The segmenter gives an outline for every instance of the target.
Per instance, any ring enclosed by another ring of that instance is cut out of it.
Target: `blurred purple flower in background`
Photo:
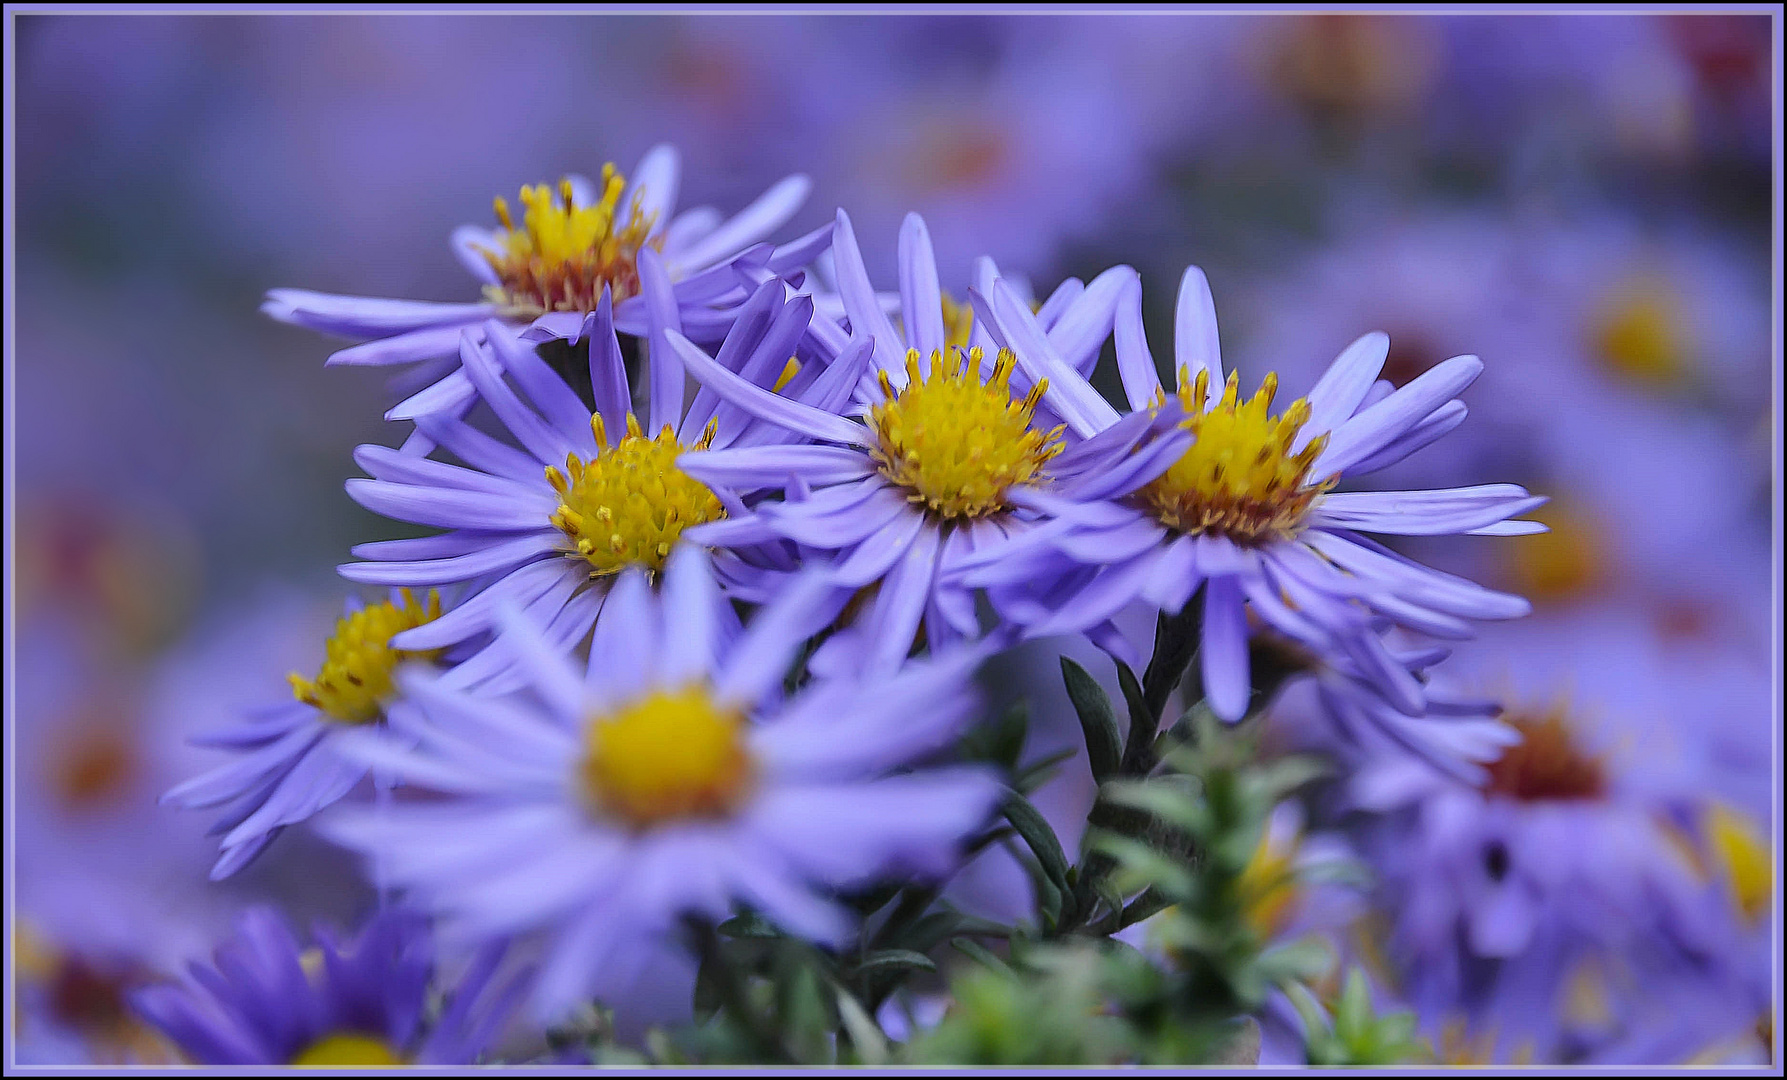
[[[335,1068],[474,1063],[489,1046],[518,995],[519,980],[491,986],[504,952],[500,944],[481,950],[452,989],[439,1016],[429,1013],[436,971],[433,941],[426,921],[416,913],[393,908],[377,911],[348,943],[319,926],[311,949],[302,947],[275,910],[256,907],[242,914],[235,938],[217,947],[214,971],[193,963],[187,986],[151,985],[134,994],[134,1008],[175,1042],[195,1062],[206,1065],[284,1065]]]

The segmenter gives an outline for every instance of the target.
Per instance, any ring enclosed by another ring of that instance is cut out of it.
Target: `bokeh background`
[[[1565,708],[1608,775],[1640,777],[1637,810],[1728,807],[1769,850],[1775,754],[1770,543],[1776,330],[1771,320],[1772,70],[1779,25],[1757,15],[1214,15],[1164,13],[1118,16],[251,16],[17,15],[14,534],[17,546],[14,798],[23,1059],[68,1062],[157,1053],[122,1007],[121,987],[206,951],[243,903],[272,897],[297,917],[348,918],[366,899],[354,866],[299,834],[227,886],[208,885],[206,821],[155,808],[154,796],[211,760],[181,740],[283,692],[285,671],[311,669],[346,588],[331,570],[357,541],[398,534],[342,493],[357,442],[396,443],[381,374],[321,366],[330,343],[256,313],[271,287],[448,300],[477,295],[445,243],[455,224],[490,222],[492,196],[674,142],[685,156],[684,203],[735,208],[790,171],[815,182],[789,236],[850,210],[873,272],[892,283],[894,235],[908,209],[927,216],[947,288],[983,253],[1043,287],[1124,261],[1141,271],[1155,341],[1169,341],[1173,288],[1188,262],[1210,275],[1228,355],[1250,384],[1272,369],[1297,393],[1360,332],[1388,330],[1397,382],[1462,351],[1486,359],[1465,428],[1383,480],[1424,485],[1517,481],[1550,496],[1548,536],[1413,546],[1422,559],[1534,597],[1537,614],[1464,651],[1463,679],[1529,710]],[[1423,1021],[1430,1032],[1465,1019],[1480,1057],[1568,1055],[1492,1003],[1441,992]],[[1036,755],[1075,739],[1049,649],[1005,660],[996,692],[1036,702]],[[1070,840],[1091,797],[1090,779],[1070,767],[1051,788],[1050,814]],[[1667,1052],[1756,1054],[1769,1036],[1763,1003],[1730,1042]],[[996,907],[1009,874],[989,864],[961,887]],[[1385,992],[1421,996],[1391,956],[1380,973]],[[1769,955],[1766,906],[1749,913],[1757,957]],[[1283,738],[1299,740],[1292,696]],[[1537,989],[1534,1010],[1563,1009]]]

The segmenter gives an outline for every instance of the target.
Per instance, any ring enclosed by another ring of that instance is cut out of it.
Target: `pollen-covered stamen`
[[[609,714],[590,718],[585,729],[585,753],[579,768],[585,794],[598,811],[637,830],[675,819],[724,817],[737,808],[750,789],[755,766],[745,742],[746,719],[736,710],[718,705],[704,685],[694,684],[674,690],[658,690]]]
[[[599,451],[587,462],[575,454],[568,455],[564,470],[548,465],[545,474],[561,500],[550,521],[570,540],[569,554],[587,560],[592,577],[616,574],[634,564],[655,572],[662,569],[684,528],[725,517],[723,505],[711,490],[675,466],[677,457],[690,450],[706,449],[716,434],[712,423],[697,442],[687,447],[678,441],[668,424],[652,439],[645,438],[636,417],[628,414],[626,436],[610,448],[604,424],[599,414],[590,419]]]
[[[1338,477],[1310,483],[1308,473],[1328,442],[1326,433],[1315,438],[1299,452],[1291,451],[1297,435],[1311,414],[1306,399],[1298,399],[1279,416],[1269,412],[1278,381],[1275,373],[1268,374],[1253,399],[1239,401],[1237,375],[1229,375],[1222,397],[1213,409],[1205,410],[1209,386],[1208,371],[1200,371],[1194,382],[1182,368],[1177,396],[1188,417],[1183,425],[1193,433],[1194,443],[1166,472],[1136,493],[1139,503],[1170,529],[1186,534],[1215,533],[1243,545],[1293,535],[1300,529],[1315,499],[1334,485]],[[1157,398],[1157,407],[1165,403],[1164,393]]]
[[[1501,718],[1521,734],[1522,741],[1507,748],[1499,759],[1488,765],[1484,791],[1525,802],[1599,799],[1605,792],[1607,780],[1603,760],[1582,750],[1575,742],[1565,716],[1566,708],[1560,703],[1538,714],[1506,714]]]
[[[974,318],[973,309],[970,304],[957,302],[947,291],[941,293],[941,307],[945,336],[945,348],[968,349]]]
[[[441,609],[439,594],[431,589],[425,603],[418,601],[409,589],[402,589],[402,606],[392,601],[371,605],[339,620],[326,648],[326,657],[318,676],[312,681],[294,672],[287,676],[297,698],[342,723],[363,724],[378,719],[395,692],[393,673],[400,663],[410,660],[435,661],[441,650],[403,650],[389,647],[392,636],[439,618]]]
[[[639,293],[637,255],[641,248],[655,241],[649,236],[653,221],[636,208],[622,221],[619,208],[627,184],[610,163],[603,168],[600,194],[593,206],[576,205],[571,181],[562,180],[556,193],[546,184],[523,187],[519,196],[525,212],[518,228],[505,198],[494,199],[495,212],[503,226],[500,249],[483,251],[500,282],[485,289],[489,299],[518,314],[538,314],[551,311],[595,311],[604,287],[610,288],[615,303]]]
[[[1047,462],[1061,451],[1060,426],[1046,433],[1029,426],[1036,407],[1048,386],[1042,379],[1022,398],[1013,398],[1009,383],[1016,361],[1012,353],[1002,349],[987,380],[981,381],[982,352],[975,348],[966,355],[954,348],[932,355],[929,373],[922,372],[918,350],[907,351],[907,386],[896,391],[884,371],[879,382],[888,400],[872,408],[869,422],[878,439],[871,453],[884,475],[935,516],[948,520],[980,517],[1010,509],[1005,496],[1010,486],[1038,481]]]

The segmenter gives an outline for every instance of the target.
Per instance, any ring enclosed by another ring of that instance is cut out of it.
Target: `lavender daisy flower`
[[[149,986],[133,993],[134,1008],[199,1064],[331,1067],[387,1067],[408,1064],[470,1064],[489,1046],[519,995],[520,979],[493,986],[492,979],[505,951],[500,942],[480,950],[451,993],[441,1014],[428,1023],[423,1015],[437,976],[433,940],[425,919],[400,909],[383,909],[372,916],[352,942],[342,943],[323,927],[315,929],[316,945],[304,949],[275,910],[260,906],[242,914],[236,937],[216,949],[214,970],[192,963],[188,984]]]
[[[430,591],[425,602],[403,588],[378,605],[363,605],[351,598],[327,645],[326,659],[314,680],[294,672],[289,677],[295,699],[260,711],[242,725],[191,739],[195,744],[237,751],[235,760],[168,790],[161,802],[192,810],[233,803],[214,831],[222,834],[222,854],[209,875],[216,881],[245,868],[286,826],[302,821],[346,796],[367,773],[367,766],[338,754],[339,739],[349,731],[385,722],[397,696],[394,675],[405,662],[434,662],[441,654],[435,650],[410,650],[392,646],[392,636],[441,617],[439,594]]]
[[[625,978],[685,914],[723,920],[736,902],[747,903],[790,932],[835,946],[852,932],[851,916],[827,894],[894,875],[943,873],[957,860],[957,846],[992,810],[999,788],[982,770],[956,766],[888,774],[947,743],[975,712],[969,680],[982,652],[975,648],[913,665],[886,680],[816,680],[784,700],[782,678],[801,643],[827,617],[824,583],[808,576],[760,612],[738,640],[723,646],[713,610],[719,590],[705,552],[685,548],[670,560],[663,589],[654,591],[638,567],[623,574],[596,629],[586,671],[580,672],[518,613],[503,625],[526,669],[533,694],[507,699],[467,696],[424,677],[407,685],[421,715],[403,733],[419,740],[412,750],[385,739],[360,740],[361,758],[456,799],[339,815],[328,827],[334,839],[374,856],[392,884],[472,940],[542,929],[554,937],[533,998],[537,1017],[549,1021],[592,994],[598,979]]]
[[[790,175],[729,220],[708,206],[673,215],[680,177],[680,161],[674,148],[662,144],[647,152],[629,182],[606,164],[598,186],[581,177],[566,177],[556,189],[544,184],[521,189],[522,216],[518,223],[503,197],[494,201],[500,229],[461,226],[452,236],[454,254],[485,290],[482,303],[445,303],[338,296],[291,289],[271,290],[261,310],[276,319],[363,342],[332,354],[327,363],[382,366],[431,362],[421,375],[429,384],[386,414],[393,420],[448,410],[463,411],[476,397],[474,385],[456,364],[462,333],[484,333],[490,319],[530,340],[579,339],[605,294],[613,296],[615,325],[624,333],[644,336],[652,325],[642,290],[641,252],[657,253],[686,330],[700,341],[719,341],[746,295],[727,265],[781,225],[798,209],[811,185],[805,176]],[[808,263],[829,244],[829,225],[779,248],[757,251],[757,260],[777,274],[791,273]]]
[[[1309,394],[1278,414],[1270,413],[1278,379],[1269,373],[1256,396],[1242,402],[1235,374],[1213,395],[1222,372],[1213,304],[1204,274],[1193,266],[1180,283],[1176,337],[1179,387],[1170,400],[1161,387],[1142,331],[1139,285],[1126,290],[1116,321],[1117,358],[1126,396],[1135,413],[1180,414],[1193,442],[1174,458],[1108,478],[1096,509],[1058,509],[1055,521],[1015,543],[991,546],[964,561],[965,583],[988,586],[994,604],[1034,634],[1072,633],[1097,625],[1137,599],[1175,613],[1203,586],[1201,667],[1205,691],[1220,717],[1239,720],[1249,699],[1248,613],[1318,654],[1341,655],[1382,687],[1387,700],[1411,716],[1425,704],[1419,682],[1390,656],[1374,629],[1389,622],[1443,637],[1468,637],[1467,619],[1506,619],[1527,614],[1526,601],[1423,567],[1358,534],[1363,531],[1420,535],[1452,534],[1509,535],[1542,530],[1538,524],[1506,520],[1544,501],[1510,484],[1413,492],[1332,492],[1342,476],[1391,465],[1457,426],[1466,410],[1454,397],[1483,369],[1477,357],[1456,356],[1396,390],[1376,381],[1389,345],[1384,334],[1367,334],[1344,351]],[[993,328],[1031,374],[1059,389],[1070,422],[1091,433],[1117,425],[1120,416],[1064,363],[1010,289],[996,281],[988,306]],[[1038,580],[1061,584],[1036,603]]]
[[[654,320],[649,428],[636,417],[607,298],[589,320],[594,413],[530,348],[493,329],[481,339],[468,331],[462,338],[463,369],[520,448],[499,441],[450,416],[419,417],[418,430],[467,463],[458,466],[376,446],[361,446],[355,458],[373,477],[346,481],[348,493],[361,505],[395,519],[452,530],[432,537],[362,544],[352,550],[365,561],[340,566],[343,576],[366,583],[416,586],[465,582],[482,591],[440,619],[398,640],[403,648],[441,648],[475,638],[485,642],[499,604],[521,605],[560,648],[570,648],[590,631],[612,582],[630,567],[658,573],[691,527],[742,512],[743,507],[723,483],[708,484],[677,467],[678,457],[689,449],[787,442],[793,437],[702,388],[685,407],[683,368],[664,335],[700,357],[701,371],[719,372],[782,409],[799,409],[844,425],[831,411],[849,400],[869,352],[866,340],[834,357],[822,348],[792,381],[778,394],[771,389],[815,321],[811,297],[786,298],[786,285],[773,278],[756,289],[715,358],[683,339],[656,256],[648,251],[641,258]],[[500,640],[481,647],[453,670],[448,683],[500,692],[520,678]],[[747,575],[749,570],[722,556],[728,574]]]
[[[1132,466],[1126,460],[1151,430],[1151,416],[1069,448],[1053,416],[1048,380],[1025,377],[1008,351],[993,357],[975,341],[990,340],[964,316],[951,327],[923,220],[910,215],[901,239],[901,308],[904,336],[883,316],[860,260],[848,218],[840,212],[836,234],[838,287],[855,333],[871,335],[876,369],[866,380],[865,425],[771,398],[705,358],[691,345],[672,335],[671,344],[709,388],[741,409],[829,446],[753,447],[689,454],[678,465],[693,475],[734,485],[743,493],[794,486],[788,499],[758,503],[749,517],[703,527],[691,537],[707,543],[791,543],[829,563],[832,582],[848,592],[879,586],[853,643],[859,662],[885,672],[908,656],[921,625],[933,649],[979,632],[971,593],[953,584],[953,566],[971,553],[1026,529],[1041,508],[1077,494],[1071,480]],[[1094,363],[1128,270],[1122,267],[1081,288],[1063,287],[1043,307],[1048,337],[1072,372]]]

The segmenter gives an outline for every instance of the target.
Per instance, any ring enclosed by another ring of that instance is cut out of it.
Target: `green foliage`
[[[953,1007],[938,1026],[907,1044],[904,1060],[919,1065],[1021,1065],[1116,1064],[1130,1059],[1135,1045],[1134,1031],[1111,1010],[1103,957],[1095,946],[1081,945],[1043,947],[1027,952],[1020,966],[1001,969],[979,964],[966,969],[949,983]]]
[[[971,731],[955,748],[958,760],[990,764],[1009,779],[994,820],[963,854],[1001,844],[1028,873],[1034,896],[1033,916],[1010,926],[967,915],[941,901],[943,882],[887,882],[842,898],[863,917],[863,935],[852,948],[835,954],[786,935],[761,916],[745,910],[716,927],[691,925],[701,965],[696,991],[697,1023],[655,1036],[649,1044],[656,1061],[679,1064],[711,1063],[984,1065],[1249,1064],[1257,1060],[1259,1029],[1250,1019],[1276,985],[1319,1012],[1311,1026],[1311,1060],[1337,1063],[1406,1061],[1413,1022],[1398,1014],[1377,1018],[1349,996],[1331,1024],[1301,983],[1333,969],[1332,949],[1317,941],[1272,941],[1261,898],[1289,881],[1290,866],[1255,866],[1272,809],[1322,770],[1308,758],[1261,759],[1247,727],[1222,725],[1201,701],[1161,732],[1164,708],[1192,665],[1197,629],[1195,614],[1161,618],[1154,655],[1141,678],[1121,662],[1116,669],[1127,717],[1085,669],[1063,657],[1060,670],[1100,787],[1077,863],[1028,797],[1073,750],[1020,768],[1029,731],[1029,708],[1020,701]],[[891,997],[946,992],[950,1005],[941,1023],[901,1044],[888,1039],[873,1017]],[[1147,953],[1112,939],[1112,933],[1150,919]]]
[[[1408,1011],[1393,1011],[1379,1015],[1374,1012],[1366,979],[1362,971],[1356,968],[1350,970],[1331,1017],[1304,985],[1296,984],[1286,989],[1304,1024],[1306,1049],[1309,1064],[1320,1067],[1359,1066],[1381,1066],[1433,1060],[1430,1046],[1415,1035],[1415,1015]]]

